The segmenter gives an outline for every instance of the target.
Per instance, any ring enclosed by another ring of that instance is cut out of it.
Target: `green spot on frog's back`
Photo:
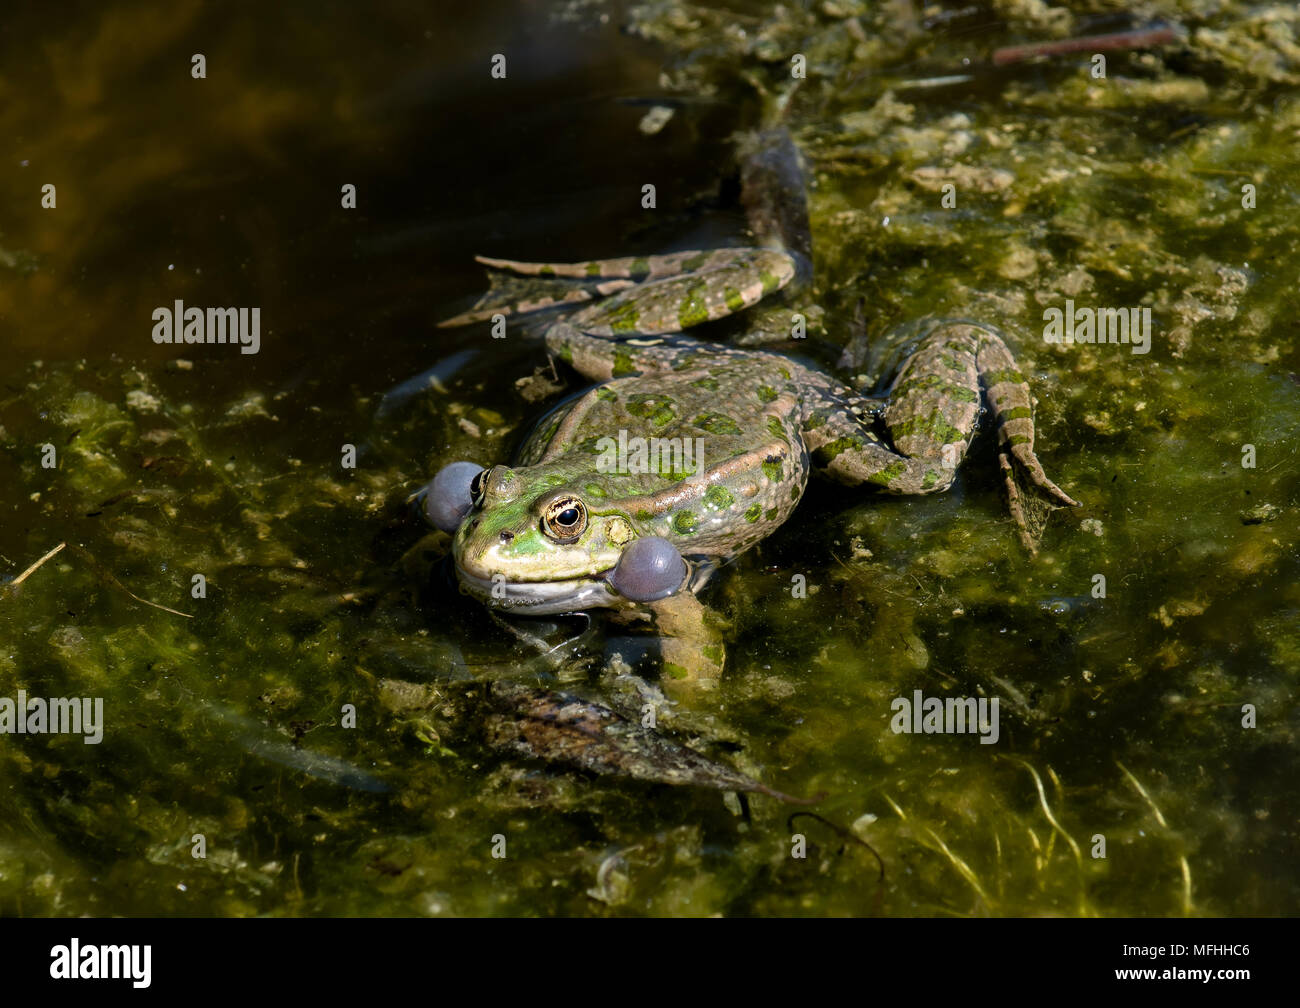
[[[676,403],[668,396],[640,393],[628,397],[626,409],[629,414],[647,419],[654,428],[662,428],[677,418]]]
[[[728,416],[718,413],[706,413],[698,415],[693,422],[694,426],[716,435],[738,435],[742,433],[741,429],[735,420]]]
[[[705,492],[703,499],[705,506],[717,510],[726,510],[735,502],[735,498],[725,487],[715,484]]]
[[[752,504],[744,513],[744,517],[747,522],[752,523],[756,522],[762,513],[761,505],[757,504]]]
[[[781,480],[782,472],[782,466],[780,461],[765,460],[762,464],[762,470],[766,479],[770,483],[777,483]]]
[[[687,511],[681,511],[674,516],[672,523],[674,531],[681,535],[688,535],[692,534],[696,531],[697,519],[694,513]]]

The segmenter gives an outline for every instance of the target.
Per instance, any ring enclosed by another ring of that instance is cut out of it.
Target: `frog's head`
[[[588,475],[579,490],[561,467],[546,465],[482,469],[469,463],[454,463],[444,468],[418,497],[430,521],[453,534],[453,557],[459,578],[467,591],[489,606],[542,615],[659,599],[677,592],[685,583],[688,567],[675,546],[663,538],[647,534],[609,500],[614,494]]]

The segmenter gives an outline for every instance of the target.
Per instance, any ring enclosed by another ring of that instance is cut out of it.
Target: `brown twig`
[[[1059,55],[1076,52],[1099,52],[1152,47],[1176,41],[1181,37],[1179,30],[1169,25],[1142,29],[1001,48],[992,53],[992,63],[996,66],[1003,66],[1039,57]]]
[[[67,542],[60,542],[58,545],[49,551],[15,578],[7,587],[15,587],[20,584],[55,555],[65,548]]]

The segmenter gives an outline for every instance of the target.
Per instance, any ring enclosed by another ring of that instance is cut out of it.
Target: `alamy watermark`
[[[628,436],[627,430],[619,430],[617,439],[608,436],[602,437],[596,442],[596,450],[600,453],[595,464],[598,472],[636,475],[650,473],[672,476],[688,476],[703,472],[703,438],[667,438]]]
[[[239,344],[241,354],[256,354],[260,348],[260,307],[223,307],[213,308],[185,307],[183,301],[177,299],[172,307],[157,307],[150,316],[155,323],[152,332],[152,340],[157,344]]]
[[[130,979],[134,988],[148,988],[151,983],[151,945],[110,945],[82,944],[74,937],[67,945],[54,945],[50,951],[51,961],[49,974],[52,979]]]
[[[58,697],[52,698],[28,697],[25,690],[19,689],[16,698],[0,697],[0,734],[82,734],[85,744],[99,744],[103,737],[103,697]]]
[[[949,697],[925,697],[921,690],[915,690],[911,699],[899,697],[891,701],[891,710],[895,712],[890,723],[891,730],[897,734],[979,734],[981,744],[995,744],[1000,737],[999,720],[999,698]]]
[[[1042,318],[1047,323],[1042,331],[1045,342],[1053,344],[1129,344],[1133,354],[1148,354],[1151,347],[1151,309],[1147,307],[1113,308],[1076,307],[1073,299],[1066,299],[1064,309],[1054,307],[1045,309]]]

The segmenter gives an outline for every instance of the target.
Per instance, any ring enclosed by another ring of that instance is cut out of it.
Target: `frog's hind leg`
[[[1023,491],[1032,491],[1052,506],[1076,504],[1047,477],[1033,451],[1034,430],[1029,388],[997,331],[968,322],[938,322],[920,343],[895,380],[882,418],[895,450],[888,449],[867,425],[840,408],[843,393],[821,392],[837,401],[819,406],[815,400],[810,413],[808,444],[829,475],[848,483],[868,482],[898,494],[920,494],[944,491],[950,486],[979,424],[981,383],[998,426],[999,443],[1005,456],[1003,466],[1014,473],[1017,484],[1008,486],[1013,516],[1022,530],[1027,526]]]
[[[999,450],[1003,457],[1004,469],[1010,464],[1021,483],[1031,488],[1054,506],[1078,506],[1078,502],[1070,497],[1048,478],[1034,452],[1035,427],[1033,421],[1031,392],[1009,349],[996,331],[971,324],[956,324],[960,328],[973,330],[978,340],[978,366],[980,378],[998,425]]]
[[[579,330],[567,322],[561,321],[551,326],[546,333],[547,348],[557,357],[591,380],[604,381],[628,375],[669,371],[682,352],[676,340],[666,340],[662,337],[615,340],[600,336],[593,336]]]
[[[529,285],[520,280],[511,281],[504,292],[497,289],[497,282],[493,280],[493,287],[474,308],[436,324],[440,328],[458,327],[491,319],[494,315],[518,316],[567,305],[580,305],[636,286],[640,282],[616,265],[623,260],[590,263],[560,264],[527,263],[476,256],[477,261],[491,268],[516,273],[520,276],[584,280],[582,285],[560,289],[558,284],[551,287],[552,292],[527,290],[521,295],[511,289]],[[611,271],[603,274],[600,269],[607,267]]]
[[[736,252],[745,250],[731,249],[704,251],[685,251],[658,255],[621,257],[572,263],[530,262],[494,258],[476,255],[475,260],[485,266],[522,275],[587,280],[607,279],[628,281],[623,287],[698,271],[723,262]]]
[[[795,259],[780,251],[757,248],[730,248],[710,252],[680,253],[662,259],[671,259],[676,272],[640,284],[581,310],[570,319],[575,327],[591,335],[609,337],[666,335],[739,312],[787,285],[796,273]]]
[[[583,331],[600,336],[662,335],[740,311],[787,284],[795,275],[795,261],[784,253],[758,248],[726,248],[709,251],[688,251],[648,257],[626,257],[577,263],[534,263],[477,256],[477,262],[524,276],[582,281],[583,285],[559,293],[480,304],[471,310],[439,323],[439,327],[454,327],[488,319],[495,315],[518,315],[567,304],[596,301],[570,320]]]
[[[856,397],[846,389],[839,387],[810,390],[805,386],[804,442],[818,468],[837,481],[850,485],[866,483],[896,494],[923,494],[942,491],[952,484],[955,474],[955,465],[949,466],[945,457],[906,457],[891,449],[872,428],[866,411],[846,410],[845,406]],[[957,458],[966,451],[964,442],[947,458]]]
[[[583,304],[636,286],[647,281],[681,273],[681,261],[703,253],[678,253],[673,255],[642,257],[628,257],[572,263],[528,262],[475,255],[475,261],[489,268],[526,277],[583,281],[583,285],[565,290],[559,293],[483,302],[468,311],[438,323],[439,328],[457,327],[488,319],[497,314],[508,316],[527,314],[558,306]]]
[[[586,376],[598,381],[633,373],[663,372],[688,365],[701,345],[679,335],[682,330],[741,310],[786,285],[795,274],[795,261],[783,253],[762,249],[729,249],[708,253],[693,253],[687,259],[673,258],[680,273],[651,281],[590,306],[547,329],[547,347]],[[702,351],[715,361],[740,351],[712,346]]]
[[[603,295],[600,290],[592,290],[585,288],[575,288],[558,295],[547,295],[485,302],[467,311],[436,323],[438,328],[453,328],[489,320],[498,315],[509,317],[528,314],[559,306],[583,304]],[[606,293],[626,288],[631,282],[621,282]]]

